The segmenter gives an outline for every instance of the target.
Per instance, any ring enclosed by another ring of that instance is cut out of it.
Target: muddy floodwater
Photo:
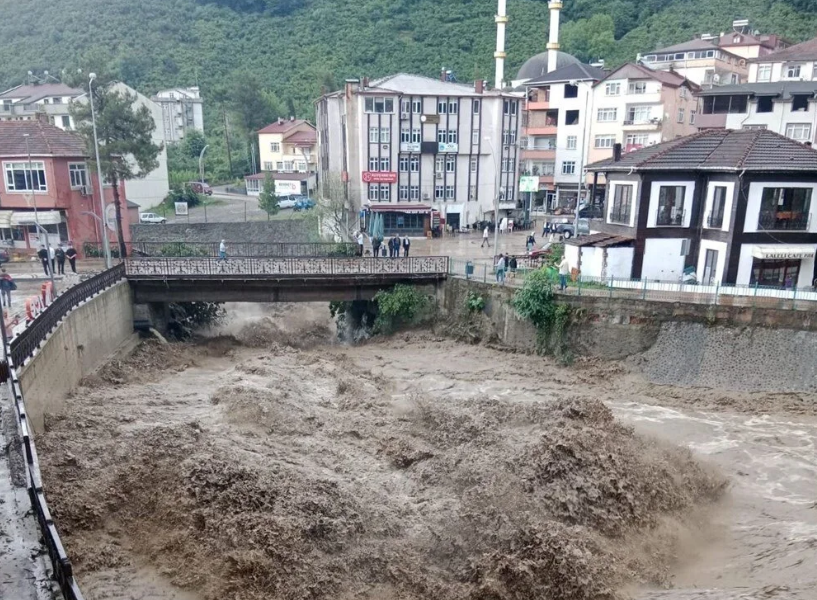
[[[485,346],[466,345],[423,330],[348,346],[338,342],[325,305],[231,307],[233,321],[213,338],[183,345],[144,344],[131,359],[106,366],[70,399],[68,414],[47,418],[46,431],[38,440],[47,492],[86,598],[161,600],[269,599],[602,600],[813,600],[817,586],[817,401],[813,395],[734,392],[651,384],[624,364],[582,359],[567,367],[545,359]]]

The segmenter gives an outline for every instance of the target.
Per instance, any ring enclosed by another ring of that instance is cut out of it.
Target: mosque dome
[[[526,61],[520,69],[515,80],[529,80],[538,78],[544,76],[549,72],[548,66],[548,52],[543,52],[532,57]],[[581,61],[572,55],[560,51],[556,51],[556,65],[554,70],[573,64],[580,64]]]

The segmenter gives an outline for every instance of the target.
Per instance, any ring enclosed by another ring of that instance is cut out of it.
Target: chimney
[[[363,85],[363,88],[368,88],[369,86],[369,79],[368,77],[364,77],[362,81]]]
[[[484,90],[484,85],[482,80],[478,80],[474,82],[475,92],[475,93],[479,94],[483,94]]]
[[[614,162],[618,162],[621,160],[622,152],[622,144],[620,143],[615,143],[613,149],[613,158]]]
[[[440,81],[446,82],[446,71],[445,67],[443,67],[441,68],[440,77]]]
[[[351,98],[353,94],[355,84],[358,84],[358,79],[352,78],[345,80],[345,94],[347,98]]]
[[[294,122],[295,118],[295,116],[290,116],[290,121],[293,122]]]
[[[278,120],[278,125],[283,124],[284,120],[283,117],[279,117]]]
[[[48,115],[44,112],[37,112],[36,115],[37,120],[42,124],[47,124],[45,125],[51,124]]]

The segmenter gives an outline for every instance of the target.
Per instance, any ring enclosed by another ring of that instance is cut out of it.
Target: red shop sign
[[[362,181],[365,183],[386,183],[390,184],[397,183],[398,177],[397,172],[367,171],[362,172]]]

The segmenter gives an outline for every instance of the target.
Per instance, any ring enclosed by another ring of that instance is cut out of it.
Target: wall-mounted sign
[[[419,153],[421,150],[421,143],[417,142],[418,143],[400,143],[400,152],[410,152]]]
[[[520,179],[520,183],[519,192],[530,192],[534,193],[539,191],[539,178],[535,176],[521,176]]]
[[[458,153],[458,143],[438,143],[438,153]]]
[[[768,246],[763,247],[759,246],[752,249],[752,257],[764,260],[784,260],[811,259],[815,257],[815,249],[807,247],[789,246],[782,245],[778,247]]]
[[[422,123],[431,124],[440,124],[440,116],[436,114],[430,114],[428,115],[422,115],[420,119]]]
[[[301,193],[301,181],[275,180],[275,195],[280,196],[297,195]]]
[[[188,206],[188,202],[175,202],[175,216],[185,216],[189,214]]]
[[[364,171],[362,174],[362,181],[365,183],[384,183],[391,184],[396,183],[398,179],[398,175],[396,172],[374,171]]]

